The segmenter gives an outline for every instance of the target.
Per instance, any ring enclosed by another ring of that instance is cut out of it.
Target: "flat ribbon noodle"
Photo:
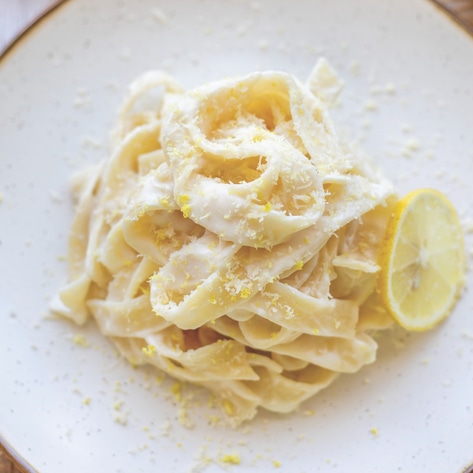
[[[218,83],[195,90],[183,97],[172,97],[165,106],[170,110],[168,119],[163,123],[163,146],[175,171],[174,182],[175,197],[182,210],[193,220],[226,240],[243,245],[268,248],[287,239],[290,235],[317,222],[324,209],[324,190],[316,168],[298,149],[271,129],[276,126],[278,114],[290,120],[289,104],[297,84],[288,74],[262,73]]]

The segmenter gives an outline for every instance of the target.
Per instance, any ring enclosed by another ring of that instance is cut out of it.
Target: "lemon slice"
[[[446,196],[440,192],[432,189],[419,189],[408,194],[397,203],[386,231],[385,239],[380,256],[380,276],[378,282],[378,288],[382,299],[387,308],[400,325],[406,329],[416,331],[424,331],[436,325],[449,314],[459,295],[464,283],[465,259],[462,231],[455,209]]]

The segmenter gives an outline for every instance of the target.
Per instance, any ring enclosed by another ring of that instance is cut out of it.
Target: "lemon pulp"
[[[380,257],[379,293],[388,310],[401,326],[407,329],[420,331],[429,329],[441,321],[448,315],[456,301],[464,284],[465,260],[462,231],[455,209],[446,196],[440,192],[432,189],[419,189],[408,194],[397,203],[386,231],[386,235]]]

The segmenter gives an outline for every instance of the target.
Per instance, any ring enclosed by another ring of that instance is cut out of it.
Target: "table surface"
[[[0,0],[0,55],[24,29],[30,27],[42,12],[46,11],[60,0]],[[473,0],[432,0],[445,9],[447,13],[473,34]],[[23,468],[14,461],[2,447],[0,443],[0,473],[27,473]]]

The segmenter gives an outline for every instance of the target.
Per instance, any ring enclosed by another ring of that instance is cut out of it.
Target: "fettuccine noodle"
[[[76,176],[72,184],[77,206],[70,239],[69,284],[60,292],[64,314],[81,325],[92,315],[103,333],[112,339],[122,354],[135,364],[151,364],[176,378],[205,386],[215,395],[234,424],[253,417],[259,406],[274,412],[288,412],[333,382],[340,373],[353,373],[375,360],[377,344],[372,337],[373,331],[389,327],[392,321],[380,304],[375,289],[378,250],[395,197],[394,189],[367,160],[339,140],[327,111],[340,86],[327,61],[320,60],[306,84],[283,72],[261,72],[210,83],[185,92],[171,77],[159,72],[148,73],[133,83],[119,117],[110,158]]]

